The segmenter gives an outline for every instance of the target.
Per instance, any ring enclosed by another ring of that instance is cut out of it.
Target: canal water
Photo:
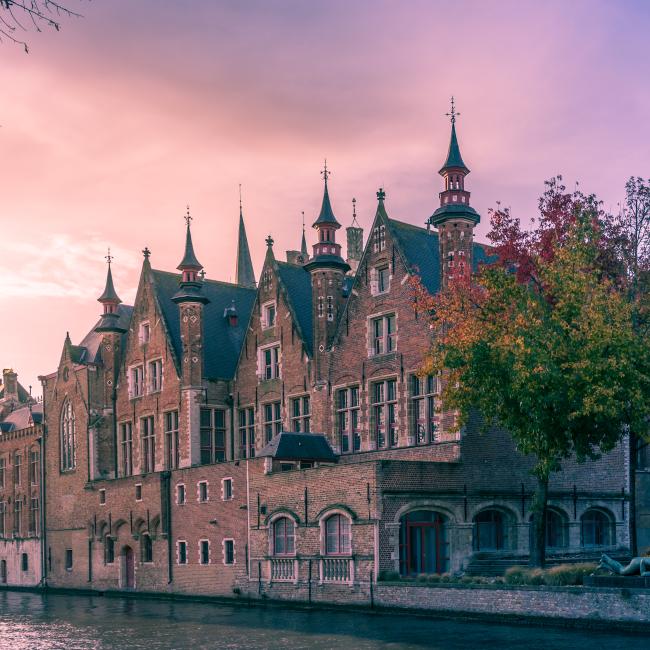
[[[235,607],[219,605],[79,596],[53,595],[0,591],[0,650],[149,650],[278,648],[282,650],[307,649],[416,649],[429,648],[435,650],[477,649],[574,650],[630,650],[650,647],[647,637],[609,634],[585,631],[475,623],[383,614],[282,610],[277,608]]]

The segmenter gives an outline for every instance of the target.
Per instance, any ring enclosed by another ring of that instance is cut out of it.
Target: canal
[[[301,611],[272,608],[249,608],[207,604],[63,595],[44,595],[22,592],[0,591],[0,650],[7,650],[149,650],[222,648],[235,650],[253,648],[362,650],[375,648],[452,650],[461,649],[589,650],[629,650],[648,647],[648,637],[606,634],[597,632],[463,622],[415,617],[331,611]]]

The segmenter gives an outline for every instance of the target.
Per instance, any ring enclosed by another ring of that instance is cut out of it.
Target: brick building
[[[518,454],[506,432],[495,430],[481,436],[477,421],[455,433],[452,414],[440,410],[438,378],[418,375],[429,337],[428,323],[417,314],[407,287],[407,278],[416,273],[430,292],[439,291],[451,273],[489,261],[490,248],[473,241],[478,217],[464,183],[467,175],[453,121],[448,156],[440,172],[444,182],[439,205],[424,228],[389,217],[384,190],[379,189],[375,216],[366,245],[355,217],[347,232],[347,255],[344,260],[325,166],[322,208],[315,221],[316,241],[309,256],[304,232],[300,251],[287,251],[287,261],[277,260],[270,235],[257,288],[241,211],[235,285],[205,278],[191,238],[191,216],[187,215],[185,246],[177,274],[152,268],[147,248],[133,307],[122,305],[112,281],[110,257],[100,319],[77,347],[66,337],[58,370],[44,377],[46,507],[45,575],[48,585],[59,586],[346,601],[365,601],[381,571],[411,574],[472,570],[487,558],[524,558],[528,552],[532,483],[529,460]],[[568,462],[551,482],[547,541],[552,555],[582,557],[608,550],[623,553],[628,544],[628,473],[623,444],[607,456],[583,466]]]
[[[43,415],[42,404],[36,402],[17,380],[17,373],[11,369],[5,369],[0,387],[0,584],[16,586],[34,586],[40,583],[42,575],[41,539],[42,523],[42,469],[41,465],[42,423]]]

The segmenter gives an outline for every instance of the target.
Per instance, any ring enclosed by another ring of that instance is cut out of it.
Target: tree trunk
[[[533,519],[532,524],[534,526],[533,535],[531,536],[532,546],[530,553],[529,565],[532,567],[543,568],[545,564],[546,538],[546,516],[545,518],[548,494],[548,476],[537,476],[537,489],[534,496],[532,508]]]
[[[639,438],[633,431],[629,431],[629,468],[630,480],[628,488],[629,492],[629,510],[628,508],[629,518],[630,548],[632,557],[638,556],[637,541],[636,510],[636,480],[637,458],[637,451],[639,444]]]

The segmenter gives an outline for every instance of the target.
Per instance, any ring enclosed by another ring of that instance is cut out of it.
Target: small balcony
[[[296,564],[296,560],[293,558],[273,558],[269,560],[270,564],[270,569],[269,573],[271,582],[295,582],[297,577]]]

